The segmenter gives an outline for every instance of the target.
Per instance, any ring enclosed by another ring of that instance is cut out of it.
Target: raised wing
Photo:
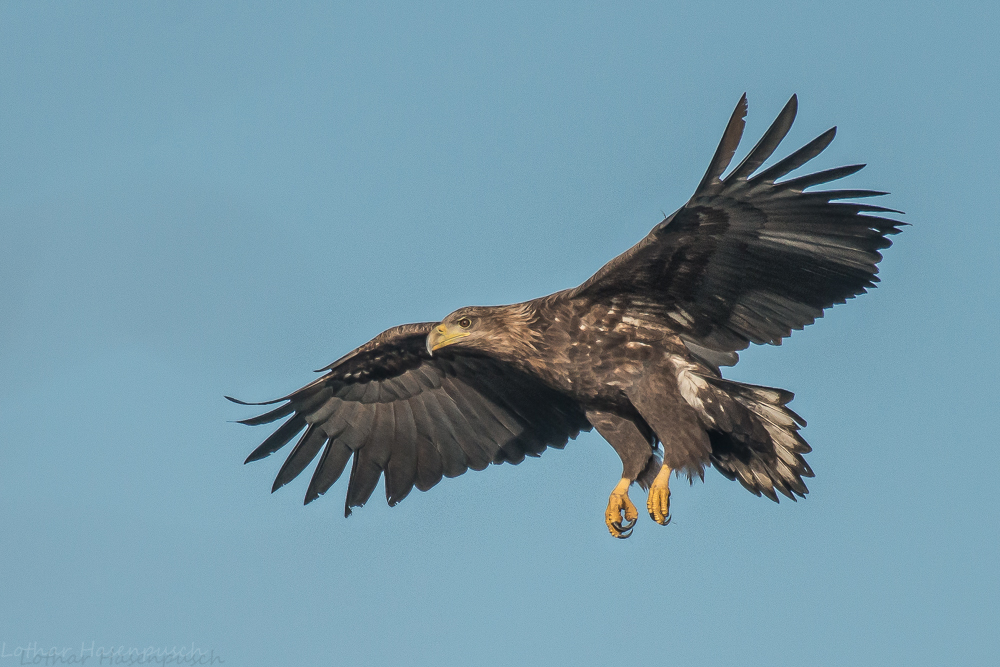
[[[733,352],[754,343],[780,344],[782,338],[822,317],[824,309],[875,287],[879,250],[892,245],[887,235],[897,234],[904,223],[867,213],[899,212],[873,205],[839,201],[887,194],[868,190],[805,191],[809,187],[839,179],[860,170],[864,164],[836,168],[775,183],[822,152],[835,137],[834,127],[771,167],[755,175],[788,132],[796,115],[797,101],[794,95],[755,147],[727,177],[720,178],[732,159],[742,135],[747,106],[744,94],[732,116],[710,166],[690,202],[655,227],[645,239],[603,267],[585,283],[569,293],[573,297],[608,303],[670,324],[687,339],[708,351]]]
[[[302,433],[276,476],[272,492],[294,479],[319,455],[305,498],[307,504],[326,492],[341,475],[348,461],[353,459],[345,506],[345,517],[368,500],[384,470],[386,498],[391,507],[403,499],[414,487],[425,491],[445,477],[454,477],[470,469],[481,470],[491,463],[519,463],[526,455],[537,456],[548,446],[559,447],[591,426],[576,403],[527,374],[489,357],[451,355],[444,350],[431,356],[425,348],[432,322],[393,327],[326,368],[326,374],[307,386],[269,404],[284,402],[280,407],[240,423],[258,425],[290,417],[247,458],[247,463],[269,456]]]

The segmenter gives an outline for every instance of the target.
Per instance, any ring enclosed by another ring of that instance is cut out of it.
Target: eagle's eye
[[[461,328],[466,329],[470,327],[472,322],[470,318],[466,317],[462,317],[456,322]]]

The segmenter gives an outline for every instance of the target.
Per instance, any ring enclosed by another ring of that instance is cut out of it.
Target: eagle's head
[[[427,350],[431,354],[442,348],[454,346],[455,350],[475,351],[498,357],[521,356],[533,348],[537,334],[531,326],[535,310],[527,304],[517,304],[509,306],[484,307],[480,306],[465,307],[454,311],[433,328],[427,337]]]

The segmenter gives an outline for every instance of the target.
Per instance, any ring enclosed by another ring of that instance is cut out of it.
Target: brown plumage
[[[825,309],[874,287],[880,254],[903,223],[876,215],[893,210],[847,201],[885,193],[864,190],[804,192],[805,188],[845,177],[864,165],[844,167],[776,182],[820,153],[833,140],[833,129],[754,176],[788,131],[796,113],[795,96],[744,160],[722,179],[742,135],[747,98],[741,98],[705,176],[690,201],[655,227],[649,235],[578,287],[516,305],[462,308],[438,323],[407,324],[390,329],[324,369],[324,376],[275,402],[281,406],[241,423],[255,425],[288,419],[246,459],[265,458],[302,434],[275,478],[273,491],[289,482],[319,456],[305,499],[307,503],[326,492],[351,462],[345,510],[364,505],[384,473],[388,504],[399,503],[414,487],[425,491],[442,479],[506,461],[517,463],[550,447],[561,447],[581,432],[595,427],[621,455],[624,479],[613,494],[606,519],[611,533],[626,538],[632,528],[618,514],[635,515],[626,490],[633,480],[653,489],[647,508],[660,524],[669,521],[667,478],[671,470],[701,476],[709,464],[757,495],[805,496],[803,477],[813,476],[802,455],[811,450],[797,430],[806,423],[786,406],[792,393],[725,380],[718,367],[737,363],[737,352],[752,343],[776,343],[822,316]]]

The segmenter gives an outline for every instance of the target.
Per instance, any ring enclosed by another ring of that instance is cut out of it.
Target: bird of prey
[[[562,448],[582,431],[596,429],[620,455],[623,471],[609,498],[604,520],[613,537],[628,538],[639,516],[628,492],[634,482],[648,490],[647,511],[662,526],[670,522],[670,473],[702,477],[710,465],[758,496],[806,496],[803,478],[814,475],[802,455],[812,450],[797,432],[806,422],[788,407],[792,392],[724,379],[719,367],[733,365],[748,344],[775,344],[824,315],[824,310],[875,287],[880,252],[905,223],[879,215],[898,211],[853,200],[887,193],[854,189],[808,191],[812,187],[853,174],[865,165],[846,166],[779,181],[823,151],[835,137],[835,127],[768,168],[760,170],[788,132],[798,109],[794,95],[748,155],[723,178],[741,139],[748,104],[742,96],[705,174],[690,200],[580,286],[519,304],[461,308],[439,321],[394,326],[328,366],[320,378],[278,400],[244,405],[282,405],[240,423],[257,426],[288,417],[247,459],[249,463],[271,455],[302,433],[275,477],[272,492],[291,481],[319,457],[304,497],[307,504],[326,492],[351,462],[344,516],[367,502],[384,473],[387,502],[393,507],[415,488],[426,491],[445,478],[504,462],[517,463],[550,447]]]

